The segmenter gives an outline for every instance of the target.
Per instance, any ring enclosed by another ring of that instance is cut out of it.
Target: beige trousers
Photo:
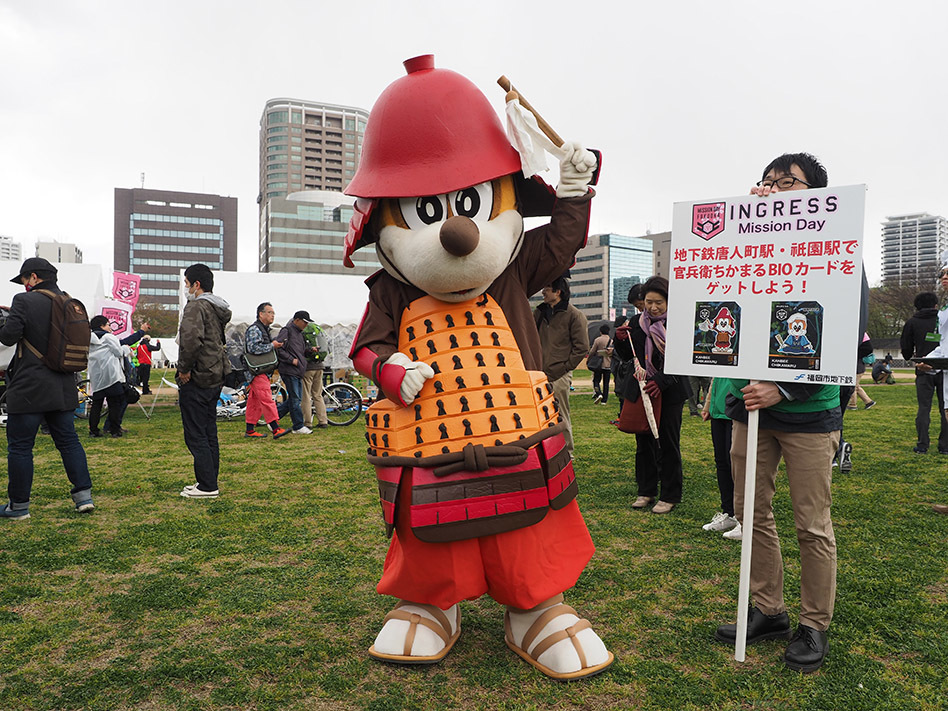
[[[312,427],[313,421],[313,412],[315,407],[316,418],[317,424],[327,425],[328,423],[325,405],[322,394],[322,369],[306,370],[302,379],[302,397],[301,406],[305,427]]]
[[[761,429],[758,438],[757,468],[750,582],[750,594],[757,607],[768,616],[786,611],[783,592],[784,574],[779,540],[772,507],[777,469],[781,456],[785,463],[801,559],[801,600],[799,622],[819,630],[826,630],[832,618],[835,600],[837,561],[835,536],[830,516],[832,463],[839,441],[840,431],[825,433],[794,433]],[[736,517],[744,521],[744,489],[746,458],[747,425],[734,421],[731,453]]]

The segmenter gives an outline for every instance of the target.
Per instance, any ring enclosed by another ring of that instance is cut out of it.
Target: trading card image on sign
[[[823,307],[816,301],[781,301],[772,303],[768,367],[773,368],[796,370],[820,370],[823,328]]]
[[[697,302],[695,310],[694,345],[692,362],[695,364],[737,366],[739,357],[740,315],[742,308],[735,302],[727,301],[725,302]]]
[[[709,240],[724,231],[725,225],[726,202],[716,202],[714,203],[694,204],[692,211],[692,233],[705,240]]]

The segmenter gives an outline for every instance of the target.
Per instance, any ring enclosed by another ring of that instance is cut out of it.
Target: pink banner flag
[[[132,324],[132,312],[133,308],[130,304],[117,301],[106,301],[101,310],[101,314],[107,318],[111,325],[113,335],[120,339],[131,334],[134,330]]]
[[[141,276],[117,271],[113,273],[113,290],[112,294],[114,299],[131,305],[133,311],[137,304],[140,294],[140,277]]]

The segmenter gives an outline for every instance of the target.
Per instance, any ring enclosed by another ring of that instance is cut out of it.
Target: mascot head
[[[446,302],[461,302],[482,294],[518,254],[524,233],[523,216],[550,215],[554,192],[540,180],[522,178],[520,157],[511,145],[492,106],[472,82],[454,72],[435,68],[432,54],[406,60],[407,75],[393,82],[376,101],[367,122],[359,168],[345,192],[358,197],[347,237],[344,263],[351,268],[351,253],[373,242],[382,265],[392,276]]]
[[[806,334],[807,330],[807,321],[806,316],[801,313],[795,313],[788,318],[787,323],[788,331],[791,336],[802,336]]]

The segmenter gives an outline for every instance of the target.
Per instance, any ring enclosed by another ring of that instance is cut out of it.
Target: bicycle
[[[348,426],[357,420],[362,412],[363,400],[360,391],[351,384],[340,381],[335,381],[323,386],[323,400],[325,405],[328,424],[336,426]]]

